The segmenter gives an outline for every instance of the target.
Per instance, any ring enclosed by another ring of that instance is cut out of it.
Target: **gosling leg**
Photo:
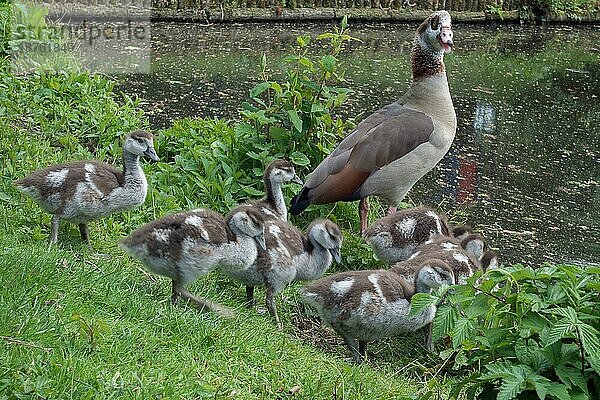
[[[349,349],[352,355],[353,359],[356,364],[361,364],[365,359],[360,352],[360,346],[355,339],[349,336],[337,323],[331,326],[343,339],[346,345]]]
[[[59,226],[60,222],[60,218],[57,214],[52,216],[51,225],[51,233],[50,244],[54,244],[57,243]]]
[[[87,224],[83,223],[82,223],[78,225],[79,227],[80,234],[83,241],[88,245],[90,244],[89,239],[89,233]]]
[[[272,287],[267,287],[266,296],[266,305],[269,312],[269,313],[274,320],[277,326],[280,330],[284,328],[280,320],[277,312],[276,305],[274,298],[275,293]]]
[[[254,286],[246,286],[246,295],[247,307],[250,308],[254,307],[255,306],[254,295]]]

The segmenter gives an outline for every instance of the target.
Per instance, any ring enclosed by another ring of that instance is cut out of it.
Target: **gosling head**
[[[293,164],[286,160],[282,160],[278,159],[280,160],[275,160],[270,163],[265,170],[264,177],[265,181],[277,183],[294,182],[302,185],[303,183],[300,178],[296,175],[295,170]]]
[[[336,224],[329,220],[318,220],[311,223],[308,228],[307,235],[309,239],[313,244],[317,244],[328,250],[332,256],[335,262],[339,264],[341,261],[341,247],[343,239],[343,234]]]
[[[228,219],[228,223],[230,227],[235,233],[240,232],[254,239],[256,243],[262,250],[266,250],[266,246],[264,234],[264,218],[259,212],[249,207],[239,207],[231,212]]]
[[[484,254],[487,250],[487,244],[484,237],[481,235],[476,233],[474,234],[470,234],[465,237],[461,242],[461,247],[471,254],[480,261]]]
[[[131,132],[126,136],[123,147],[124,152],[130,153],[137,156],[148,156],[151,160],[155,162],[159,161],[159,158],[155,151],[153,143],[153,136],[149,132],[142,130],[137,130],[132,132]]]
[[[415,281],[417,289],[417,292],[429,292],[442,286],[443,285],[454,285],[456,281],[452,268],[444,261],[437,259],[428,259],[421,264],[417,272]]]

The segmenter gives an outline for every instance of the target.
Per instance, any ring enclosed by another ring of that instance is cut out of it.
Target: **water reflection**
[[[409,197],[416,203],[440,205],[456,220],[464,219],[483,232],[494,247],[498,248],[504,262],[534,264],[542,262],[598,262],[600,254],[600,202],[598,154],[600,150],[600,56],[598,27],[477,27],[460,25],[455,28],[456,51],[446,58],[449,79],[458,119],[457,137],[450,151],[437,168],[416,184]],[[121,89],[146,99],[143,105],[150,114],[155,127],[168,126],[172,119],[187,116],[212,116],[236,118],[240,102],[254,84],[259,57],[264,52],[270,60],[278,60],[294,43],[297,35],[308,32],[313,36],[332,28],[334,24],[270,25],[254,24],[205,26],[157,23],[152,27],[152,74],[121,77]],[[414,25],[364,24],[352,26],[352,34],[361,39],[346,50],[347,85],[357,92],[343,112],[352,116],[369,113],[401,96],[410,81],[408,58]]]

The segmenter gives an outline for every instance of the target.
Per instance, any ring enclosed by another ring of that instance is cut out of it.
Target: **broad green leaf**
[[[436,340],[448,334],[454,327],[456,320],[458,317],[458,313],[455,308],[451,305],[443,305],[438,307],[434,321],[434,333],[433,338]]]
[[[302,132],[302,125],[303,125],[302,121],[298,115],[298,114],[296,110],[288,110],[287,112],[293,125],[296,130],[300,133]]]
[[[250,91],[250,96],[251,98],[255,98],[257,97],[266,90],[270,88],[271,84],[270,82],[262,82],[258,84]]]
[[[532,385],[536,392],[538,396],[541,400],[544,400],[549,391],[552,389],[552,383],[549,379],[542,376],[538,374],[532,374],[527,376],[526,381]]]
[[[327,72],[331,73],[334,71],[337,60],[333,55],[325,55],[321,57],[321,61],[322,69]]]
[[[290,161],[294,164],[301,166],[305,166],[310,164],[310,161],[306,155],[301,152],[297,151],[294,151],[294,152],[290,154]]]
[[[562,384],[555,382],[551,382],[549,385],[548,391],[546,392],[554,397],[559,400],[571,400],[571,396],[569,394],[566,386]]]

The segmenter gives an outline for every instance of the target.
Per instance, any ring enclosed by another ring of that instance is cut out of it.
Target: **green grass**
[[[372,347],[375,356],[367,365],[355,366],[349,363],[349,354],[335,335],[324,329],[316,333],[330,339],[328,343],[314,343],[309,332],[303,338],[303,332],[292,324],[293,315],[303,312],[296,299],[297,284],[289,288],[278,299],[285,326],[280,332],[266,315],[243,307],[244,291],[242,287],[215,273],[195,283],[190,290],[237,309],[235,319],[224,319],[198,311],[185,304],[171,305],[169,300],[170,284],[168,280],[143,273],[139,264],[119,251],[116,245],[119,237],[108,230],[108,224],[92,224],[93,252],[80,243],[75,227],[65,224],[61,226],[58,246],[48,247],[45,237],[31,238],[27,229],[17,226],[24,218],[16,208],[8,207],[1,212],[0,299],[0,398],[235,398],[254,399],[286,397],[291,388],[299,385],[300,391],[293,397],[310,399],[329,398],[396,398],[412,394],[422,386],[415,378],[416,367],[404,369],[405,363],[415,354],[413,343],[403,352],[383,342]],[[48,229],[44,226],[40,233],[46,234]],[[22,198],[25,209],[29,201]]]

